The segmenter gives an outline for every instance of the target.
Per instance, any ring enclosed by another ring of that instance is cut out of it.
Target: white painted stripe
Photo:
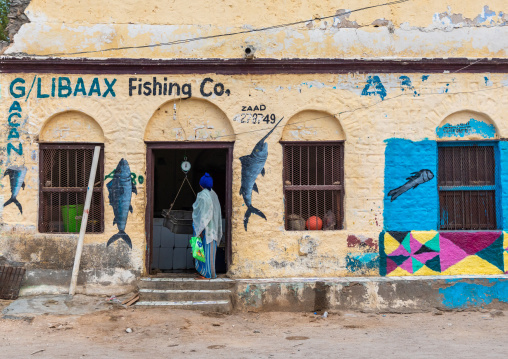
[[[142,301],[135,304],[137,306],[193,306],[214,305],[227,305],[231,302],[223,300],[221,301]]]
[[[145,277],[141,278],[142,281],[163,282],[234,282],[234,280],[230,279],[223,278],[211,279],[204,279],[206,280],[191,278],[158,278]]]
[[[139,289],[139,292],[144,293],[231,293],[231,290],[171,290],[151,289]]]

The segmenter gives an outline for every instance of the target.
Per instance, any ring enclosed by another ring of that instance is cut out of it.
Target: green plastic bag
[[[194,258],[202,262],[206,262],[206,258],[204,253],[204,249],[201,238],[199,237],[191,237],[190,242],[192,249],[192,253]]]

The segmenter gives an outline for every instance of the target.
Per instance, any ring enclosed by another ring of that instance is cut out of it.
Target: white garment
[[[221,209],[217,194],[212,190],[205,189],[198,193],[195,203],[193,205],[193,210],[192,217],[196,234],[199,235],[205,229],[206,229],[205,233],[206,243],[210,244],[213,240],[217,241],[217,245],[219,245],[222,238],[222,228]]]

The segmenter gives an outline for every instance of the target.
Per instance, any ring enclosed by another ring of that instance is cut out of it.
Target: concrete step
[[[141,279],[138,283],[140,300],[135,305],[139,307],[167,307],[183,309],[199,310],[209,312],[231,313],[232,309],[232,292],[234,289],[235,281],[229,279],[223,278],[208,280],[198,280],[194,278],[184,277],[179,278],[171,277],[146,277]]]
[[[232,291],[228,289],[210,290],[197,290],[163,289],[150,289],[142,288],[144,289],[139,289],[140,301],[167,301],[171,302],[186,301],[230,301],[231,299]]]
[[[144,277],[146,278],[141,278],[138,284],[139,289],[148,289],[171,290],[213,290],[230,289],[234,287],[235,282],[230,279],[222,278],[207,280],[199,280],[192,278],[164,278]]]
[[[226,300],[221,300],[217,301],[138,301],[136,304],[137,307],[169,307],[177,309],[198,310],[209,312],[227,313],[231,313],[232,309],[232,305],[230,301]]]

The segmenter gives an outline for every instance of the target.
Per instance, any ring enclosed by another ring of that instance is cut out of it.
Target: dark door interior
[[[153,189],[151,241],[150,260],[150,272],[194,272],[194,261],[189,243],[191,235],[174,233],[164,226],[163,210],[169,209],[174,200],[173,210],[179,210],[192,211],[192,205],[195,200],[195,195],[186,182],[177,197],[178,192],[186,174],[181,170],[181,163],[186,159],[192,166],[187,176],[195,193],[200,191],[199,181],[206,171],[211,175],[214,181],[214,190],[217,194],[221,205],[224,234],[220,245],[217,250],[216,265],[217,274],[227,272],[226,255],[228,220],[228,202],[230,198],[227,193],[228,187],[228,163],[230,152],[229,148],[160,148],[153,149],[151,159],[153,170],[153,179],[150,183]]]

